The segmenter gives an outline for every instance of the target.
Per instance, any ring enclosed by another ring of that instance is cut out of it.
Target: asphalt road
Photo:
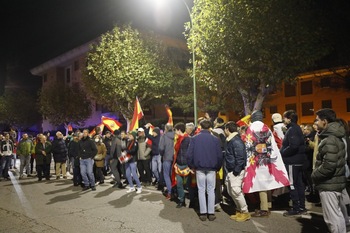
[[[318,233],[327,232],[327,228],[323,220],[320,208],[307,203],[307,206],[310,210],[309,214],[298,217],[282,217],[283,211],[274,210],[268,218],[253,218],[247,222],[239,223],[229,219],[229,215],[233,208],[224,205],[221,211],[216,213],[217,219],[212,222],[201,222],[193,209],[187,208],[177,209],[175,203],[167,200],[153,187],[143,189],[141,194],[132,193],[128,194],[123,190],[112,188],[108,181],[104,184],[98,185],[96,191],[82,191],[80,187],[74,187],[71,180],[54,180],[38,182],[36,178],[27,178],[19,181],[16,172],[12,172],[10,181],[0,181],[0,232],[13,233],[51,232],[70,233],[82,232],[86,233],[93,232],[107,233],[112,232],[150,232],[154,233],[161,232],[172,232],[176,233],[187,232],[191,233],[200,232],[238,232],[278,233],[285,232],[291,233],[295,232]]]

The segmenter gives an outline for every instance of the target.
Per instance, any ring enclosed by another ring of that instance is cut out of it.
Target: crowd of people
[[[18,143],[15,129],[0,135],[1,154],[0,175],[4,180],[9,180],[9,169],[16,169],[16,158],[20,159],[19,180],[33,175],[34,160],[38,181],[72,177],[73,186],[82,186],[83,190],[96,190],[96,185],[105,183],[105,176],[111,176],[113,187],[119,189],[125,189],[127,193],[135,192],[140,195],[143,187],[153,186],[162,192],[167,200],[176,201],[176,208],[187,207],[186,199],[190,200],[188,207],[198,209],[200,221],[212,221],[216,219],[215,212],[225,200],[231,200],[237,212],[229,217],[234,221],[243,222],[255,217],[269,217],[272,206],[271,198],[288,193],[292,204],[291,208],[285,212],[283,216],[294,216],[308,213],[305,205],[306,197],[309,201],[318,202],[322,205],[324,219],[331,232],[345,232],[350,225],[348,214],[350,202],[346,188],[349,175],[349,129],[346,121],[336,118],[336,113],[331,109],[320,109],[317,113],[313,125],[297,125],[298,117],[294,110],[288,110],[282,114],[276,113],[272,115],[273,127],[269,127],[263,123],[263,113],[258,110],[251,114],[249,123],[229,121],[225,123],[219,116],[213,122],[208,115],[197,120],[198,126],[193,123],[166,124],[163,130],[148,123],[135,131],[126,132],[122,130],[108,131],[91,136],[88,130],[72,132],[65,136],[59,130],[51,142],[49,135],[39,134],[34,138],[24,133]],[[252,214],[248,209],[249,197],[255,194],[259,197],[260,205]],[[55,175],[49,172],[53,159]]]

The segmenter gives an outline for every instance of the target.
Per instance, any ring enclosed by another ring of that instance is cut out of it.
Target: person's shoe
[[[180,202],[182,201],[179,201],[176,207],[177,208],[187,207],[186,206],[186,205],[184,201]]]
[[[14,167],[14,169],[17,169],[17,167]]]
[[[201,214],[200,213],[199,218],[201,221],[206,221],[207,217],[207,215],[205,214]]]
[[[269,215],[268,211],[262,210],[258,210],[250,216],[255,217],[268,217]]]
[[[84,191],[89,190],[89,186],[84,186],[82,189],[82,191]]]
[[[48,181],[49,179],[50,181],[50,177],[49,177],[44,178]]]
[[[24,177],[25,176],[21,175],[19,176],[19,180],[23,179]]]
[[[217,204],[213,207],[215,208],[215,212],[220,212],[222,208],[221,207],[220,203]]]
[[[141,188],[137,188],[136,194],[141,194],[142,192],[142,188],[140,187]]]
[[[238,217],[237,215],[236,221],[239,222],[243,222],[248,220],[251,219],[251,216],[249,212],[245,212],[247,213],[240,213]]]
[[[129,188],[126,192],[126,193],[130,193],[136,191],[135,188]]]
[[[216,218],[215,214],[209,214],[208,217],[209,221],[214,221]]]
[[[60,178],[60,176],[56,176],[56,180],[59,180]]]
[[[232,220],[236,220],[241,214],[242,213],[237,211],[236,214],[230,216],[231,221]]]
[[[31,174],[27,174],[27,177],[32,177],[32,175]]]
[[[38,182],[42,181],[42,178],[38,178]]]
[[[63,176],[64,179],[67,179],[67,176]]]
[[[301,209],[300,209],[299,213],[301,214],[299,215],[304,215],[308,214],[307,209],[303,208]]]
[[[96,191],[96,187],[94,186],[92,186],[91,189],[92,191]]]
[[[104,184],[104,181],[100,181],[99,185],[100,184]]]
[[[166,198],[167,200],[171,200],[171,194],[167,193],[169,194],[166,194]]]
[[[292,216],[300,216],[301,214],[299,213],[301,212],[293,209],[292,209],[290,210],[289,210],[283,213],[283,216],[287,217]]]

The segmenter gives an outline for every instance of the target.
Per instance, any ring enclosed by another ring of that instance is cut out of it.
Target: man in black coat
[[[59,169],[62,169],[62,174],[64,179],[66,179],[67,178],[66,173],[66,162],[68,154],[68,150],[65,142],[63,134],[59,131],[56,133],[56,137],[52,144],[52,151],[54,159],[55,164],[56,178],[56,179],[60,179],[60,174],[61,170]]]

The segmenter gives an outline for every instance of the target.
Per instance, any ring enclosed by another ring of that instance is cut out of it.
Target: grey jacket
[[[138,156],[138,160],[146,160],[150,159],[151,155],[150,154],[152,150],[147,144],[146,140],[150,140],[145,137],[139,137],[137,141],[138,141],[138,153],[137,151]]]
[[[159,152],[163,159],[163,161],[173,161],[174,153],[174,136],[175,136],[173,131],[169,131],[171,132],[167,132],[161,136],[159,146]]]

